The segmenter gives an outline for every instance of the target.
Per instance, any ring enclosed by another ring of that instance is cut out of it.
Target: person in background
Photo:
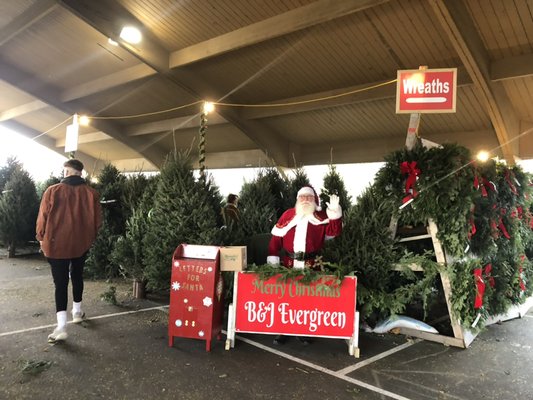
[[[239,197],[234,194],[229,194],[227,198],[227,204],[223,207],[222,212],[223,219],[226,226],[232,223],[238,223],[240,220],[240,213],[238,209],[238,201]]]
[[[49,187],[42,196],[36,227],[36,238],[40,243],[42,251],[50,265],[55,287],[55,297],[57,321],[57,326],[48,337],[48,342],[53,343],[66,340],[68,335],[66,330],[69,275],[72,282],[73,306],[72,313],[73,323],[81,323],[85,315],[81,309],[84,285],[83,278],[83,272],[86,254],[96,238],[97,233],[102,221],[100,204],[98,192],[87,185],[85,180],[81,177],[84,166],[79,160],[71,159],[64,163],[64,179],[59,183]]]
[[[323,246],[324,241],[340,235],[342,231],[342,212],[337,195],[331,195],[326,211],[321,210],[318,197],[314,189],[310,186],[304,186],[298,191],[295,207],[285,211],[271,231],[272,235],[269,245],[267,263],[276,265],[280,265],[280,250],[284,249],[281,261],[284,267],[297,269],[312,268]],[[279,335],[274,340],[274,344],[281,344],[285,342],[286,337]],[[304,338],[299,338],[303,344],[308,344],[310,339]]]

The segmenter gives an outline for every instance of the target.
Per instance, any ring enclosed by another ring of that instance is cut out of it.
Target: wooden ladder
[[[443,266],[440,276],[450,321],[453,332],[453,336],[449,336],[420,331],[408,328],[400,328],[399,332],[406,335],[457,347],[467,348],[476,336],[463,328],[458,320],[454,316],[451,303],[452,289],[449,277],[446,271],[446,267],[450,262],[440,241],[437,236],[438,232],[438,227],[432,219],[428,219],[426,227],[427,233],[419,235],[400,238],[398,242],[410,242],[428,239],[431,239],[435,255],[437,262]],[[391,220],[390,228],[392,236],[396,238],[398,221],[394,216]],[[424,272],[422,266],[417,264],[412,264],[408,267],[413,271],[418,272]],[[401,270],[400,266],[394,266],[393,270]]]
[[[442,268],[440,274],[449,316],[454,337],[444,335],[425,332],[407,328],[400,328],[400,333],[410,336],[418,337],[423,339],[463,348],[467,348],[476,336],[463,328],[458,320],[454,316],[451,303],[452,289],[449,277],[446,271],[446,268]],[[451,260],[448,260],[443,247],[437,236],[438,232],[438,227],[432,219],[428,219],[426,227],[427,232],[426,234],[402,238],[399,242],[404,242],[420,240],[431,238],[432,243],[437,262],[445,267],[450,264]],[[427,148],[439,146],[438,144],[419,137],[418,132],[421,118],[421,114],[417,113],[412,113],[410,117],[406,138],[405,146],[407,150],[412,150],[416,144],[417,140],[421,140],[422,145]],[[398,220],[394,216],[391,220],[389,228],[393,238],[397,236],[397,230]],[[422,266],[418,265],[411,265],[410,268],[414,271],[423,272]],[[425,70],[427,66],[420,66],[420,70]],[[392,267],[396,270],[401,269],[398,267]]]

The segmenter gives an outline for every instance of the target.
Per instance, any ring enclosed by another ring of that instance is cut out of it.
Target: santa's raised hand
[[[329,219],[337,219],[341,217],[342,215],[342,211],[341,207],[339,203],[339,199],[338,195],[332,194],[331,196],[330,194],[329,202],[326,202],[327,207],[326,211]]]

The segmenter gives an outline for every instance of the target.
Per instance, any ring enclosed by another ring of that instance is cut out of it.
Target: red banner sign
[[[236,290],[238,295],[234,300],[236,313],[235,322],[235,332],[242,332],[298,335],[305,336],[316,336],[336,338],[349,338],[354,335],[356,306],[356,277],[346,277],[340,284],[332,277],[324,277],[310,284],[305,284],[296,279],[285,281],[279,281],[279,276],[275,276],[267,280],[261,280],[257,274],[249,273],[238,273]]]
[[[396,113],[451,113],[456,111],[456,92],[457,68],[449,69],[406,70],[399,70],[397,73],[397,88]]]

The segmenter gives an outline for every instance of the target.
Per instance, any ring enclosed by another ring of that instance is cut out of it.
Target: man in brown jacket
[[[86,254],[94,241],[101,223],[101,208],[97,191],[87,185],[85,180],[81,176],[84,166],[79,160],[71,159],[64,163],[64,179],[58,184],[49,187],[42,196],[36,229],[36,238],[40,242],[42,250],[50,265],[55,287],[55,297],[57,317],[57,326],[47,339],[51,343],[67,339],[66,333],[69,272],[72,283],[73,303],[72,315],[74,323],[81,323],[85,314],[82,311],[81,306],[83,291],[83,271]]]

